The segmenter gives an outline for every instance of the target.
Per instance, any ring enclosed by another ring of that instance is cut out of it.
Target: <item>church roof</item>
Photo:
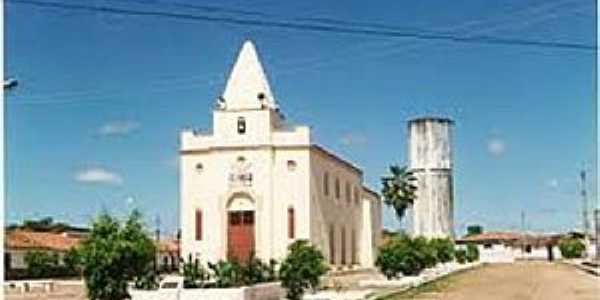
[[[220,104],[223,109],[232,110],[256,109],[267,108],[276,109],[277,106],[265,73],[254,45],[250,40],[244,42],[228,79]]]

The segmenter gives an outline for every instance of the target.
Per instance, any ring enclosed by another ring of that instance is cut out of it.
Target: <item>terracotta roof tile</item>
[[[33,232],[29,231],[17,230],[6,233],[5,247],[11,249],[34,249],[45,250],[66,251],[76,246],[81,243],[82,239],[69,236],[63,233]]]

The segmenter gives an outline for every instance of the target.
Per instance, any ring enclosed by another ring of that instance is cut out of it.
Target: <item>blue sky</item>
[[[85,225],[102,208],[121,215],[136,206],[152,221],[159,214],[163,230],[173,232],[177,226],[178,204],[177,142],[179,130],[187,127],[210,128],[210,110],[216,97],[223,91],[225,78],[244,39],[255,40],[279,104],[292,122],[311,125],[319,142],[363,168],[367,184],[379,190],[379,178],[391,163],[406,163],[406,121],[413,116],[440,115],[455,119],[455,198],[457,231],[462,232],[466,224],[479,223],[490,229],[520,229],[520,212],[525,210],[528,230],[557,231],[581,226],[578,170],[584,167],[591,173],[588,185],[592,199],[596,199],[596,183],[595,51],[504,45],[469,44],[446,41],[313,32],[154,17],[120,15],[42,8],[6,1],[5,73],[20,79],[20,87],[8,95],[6,112],[7,160],[7,180],[6,223],[50,215],[57,219]],[[202,1],[203,5],[258,12],[254,14],[211,12],[167,4],[170,0],[159,1],[163,6],[125,1],[96,0],[91,5],[282,21],[304,18],[332,18],[355,22],[375,22],[410,30],[432,31],[463,35],[479,35],[596,45],[594,1],[467,1],[444,3],[437,1],[385,1],[376,5],[362,1],[306,1],[289,3],[281,1]],[[398,227],[390,212],[385,212],[385,226]]]

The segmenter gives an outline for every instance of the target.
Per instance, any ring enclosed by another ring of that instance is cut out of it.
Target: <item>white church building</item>
[[[372,267],[381,237],[382,221],[382,207],[380,196],[363,185],[363,172],[355,165],[315,143],[307,126],[288,125],[279,109],[253,44],[247,40],[243,46],[231,72],[222,96],[218,98],[213,115],[212,132],[207,133],[191,130],[180,132],[180,200],[182,235],[182,257],[186,258],[190,255],[204,262],[215,262],[221,259],[234,258],[244,262],[252,253],[262,259],[284,259],[290,244],[299,239],[307,240],[320,249],[330,264],[337,267],[354,265],[364,267]]]

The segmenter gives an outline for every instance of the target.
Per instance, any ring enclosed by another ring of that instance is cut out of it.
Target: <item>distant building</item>
[[[41,232],[37,232],[18,230],[7,232],[5,238],[4,252],[5,270],[20,269],[26,269],[27,265],[25,261],[25,257],[28,252],[36,251],[40,251],[58,255],[59,263],[61,263],[65,253],[82,242],[80,233],[74,236],[67,232],[61,233]]]
[[[189,254],[203,262],[215,262],[222,259],[232,258],[244,261],[253,253],[261,259],[281,259],[285,257],[289,245],[298,239],[308,240],[322,251],[330,264],[340,266],[372,266],[381,234],[381,203],[379,194],[364,187],[362,169],[315,143],[308,126],[292,126],[285,121],[272,92],[253,44],[245,42],[227,82],[224,93],[219,99],[213,112],[213,128],[211,133],[188,131],[181,132],[180,167],[180,183],[182,238],[182,257],[187,258]]]
[[[181,262],[179,242],[177,240],[173,240],[169,239],[169,240],[160,241],[158,245],[158,258],[157,256],[158,269],[163,272],[173,272],[178,270],[180,262]]]
[[[562,258],[558,246],[560,239],[566,237],[579,238],[583,240],[583,235],[573,232],[562,234],[524,234],[512,232],[485,232],[480,234],[464,237],[455,241],[459,245],[476,244],[479,250],[481,261],[493,263],[512,262],[516,260],[553,260]],[[588,250],[593,248],[586,244]]]

